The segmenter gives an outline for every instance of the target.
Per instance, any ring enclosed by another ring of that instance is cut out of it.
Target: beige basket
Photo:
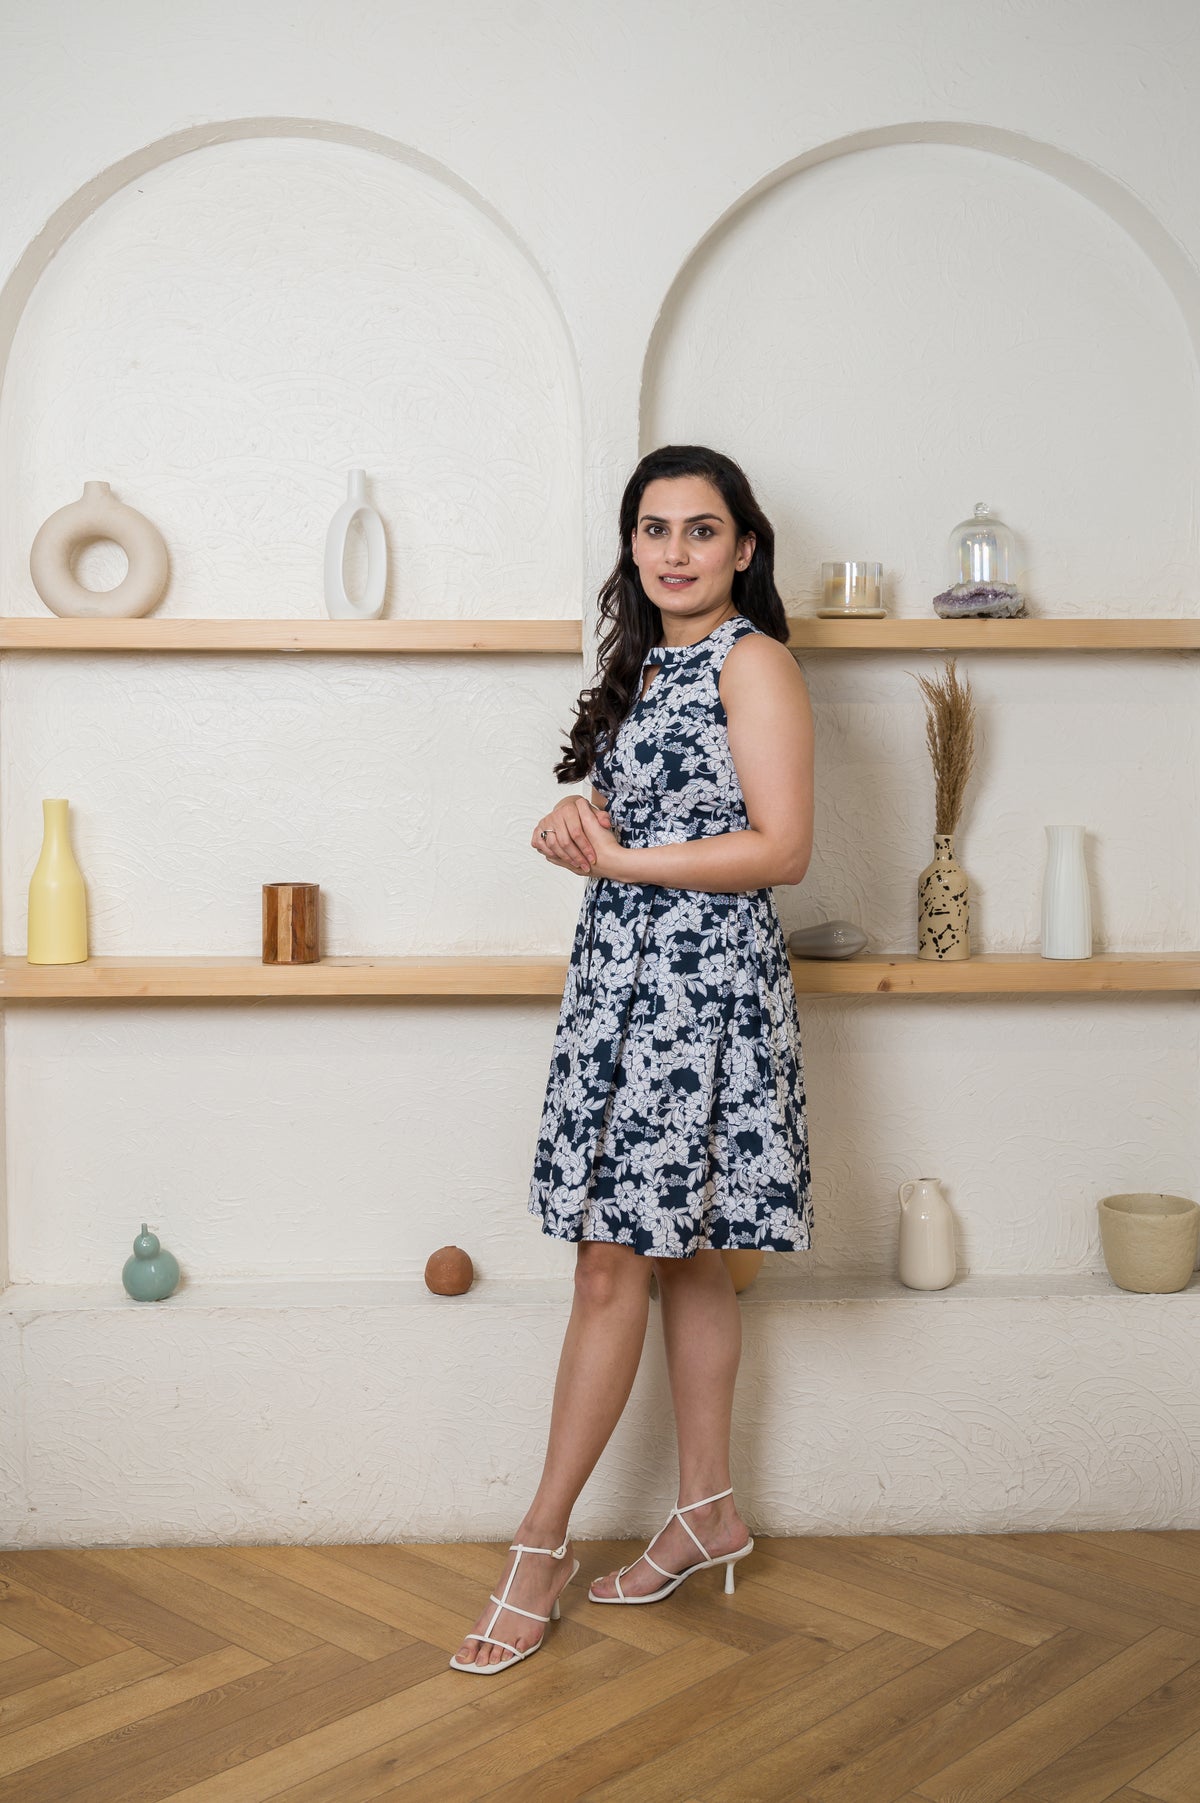
[[[1102,1249],[1108,1271],[1116,1285],[1131,1292],[1160,1293],[1179,1291],[1188,1285],[1195,1269],[1200,1235],[1200,1205],[1185,1197],[1161,1193],[1141,1192],[1112,1195],[1102,1198],[1098,1205]]]

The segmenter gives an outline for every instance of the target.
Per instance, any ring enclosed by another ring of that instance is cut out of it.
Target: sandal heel
[[[725,1564],[725,1594],[734,1594],[734,1564],[752,1550],[754,1543],[752,1537],[733,1554],[710,1557],[706,1547],[684,1518],[687,1511],[698,1508],[732,1494],[732,1487],[683,1507],[677,1505],[664,1525],[650,1542],[651,1548],[675,1517],[705,1557],[680,1573],[669,1573],[652,1558],[649,1548],[640,1556],[667,1580],[653,1593],[635,1596],[625,1596],[620,1580],[633,1565],[622,1566],[615,1576],[616,1595],[610,1597],[596,1595],[593,1588],[589,1586],[588,1601],[602,1604],[646,1604],[661,1600],[670,1594],[689,1577],[702,1570]]]

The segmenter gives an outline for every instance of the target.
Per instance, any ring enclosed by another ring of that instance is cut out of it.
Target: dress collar
[[[687,645],[673,645],[652,646],[642,659],[642,670],[650,663],[662,665],[680,662],[714,644],[717,639],[745,616],[736,614],[723,622],[698,641]]]

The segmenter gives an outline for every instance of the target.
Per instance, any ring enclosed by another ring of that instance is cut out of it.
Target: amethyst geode
[[[957,584],[935,596],[932,603],[935,613],[941,618],[970,617],[1015,617],[1025,614],[1025,601],[1017,588],[1010,584]]]

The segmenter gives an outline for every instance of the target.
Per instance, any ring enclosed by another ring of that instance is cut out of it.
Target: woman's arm
[[[782,643],[764,634],[747,634],[729,650],[719,679],[719,693],[726,712],[730,751],[745,800],[749,829],[645,849],[617,847],[608,852],[606,872],[618,880],[726,893],[801,882],[811,859],[813,831],[813,718],[806,683],[794,656]]]

